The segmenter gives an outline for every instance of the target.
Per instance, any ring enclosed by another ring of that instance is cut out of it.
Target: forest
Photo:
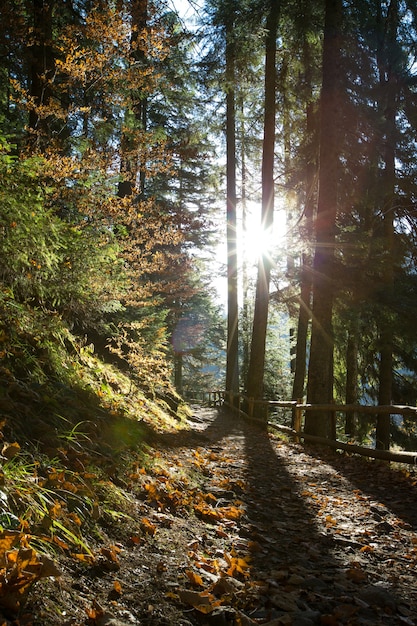
[[[51,559],[39,560],[33,544],[72,554],[81,565],[99,567],[86,536],[103,501],[109,502],[106,526],[129,516],[116,492],[137,480],[161,515],[173,505],[180,512],[192,502],[178,497],[181,487],[159,468],[158,481],[165,481],[169,507],[156,490],[153,452],[187,428],[192,400],[213,389],[255,400],[303,400],[312,405],[417,405],[417,239],[417,6],[414,0],[182,0],[2,0],[0,8],[0,272],[0,412],[2,469],[0,473],[0,608],[5,608],[4,624],[26,624],[21,613],[33,583],[56,574]],[[416,418],[381,412],[374,422],[353,412],[334,423],[332,411],[314,410],[305,413],[305,434],[330,439],[336,435],[383,450],[417,450]],[[212,522],[234,523],[242,511],[234,501],[219,518],[195,494],[194,513]],[[104,626],[107,615],[94,605],[87,610],[88,625]],[[231,551],[227,569],[247,580],[246,566]],[[158,525],[142,514],[139,532],[153,539]],[[119,563],[115,546],[100,555],[109,571]],[[201,471],[204,463],[195,451],[194,465]],[[251,624],[239,616],[236,625]],[[115,581],[115,599],[122,594]]]

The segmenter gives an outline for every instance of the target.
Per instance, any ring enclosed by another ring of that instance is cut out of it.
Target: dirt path
[[[137,624],[161,626],[217,625],[246,626],[257,624],[305,626],[316,624],[339,625],[417,625],[417,478],[378,463],[287,443],[232,415],[216,409],[196,409],[188,432],[158,437],[156,461],[152,472],[140,473],[128,483],[131,513],[139,523],[140,533],[121,520],[107,530],[116,550],[114,556],[105,553],[101,565],[69,565],[59,585],[50,581],[29,601],[28,612],[39,617],[32,624],[46,626],[54,624],[100,626]]]

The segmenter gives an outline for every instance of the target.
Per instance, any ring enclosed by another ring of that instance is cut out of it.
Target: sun
[[[274,256],[274,252],[284,247],[286,238],[286,216],[285,209],[278,209],[274,211],[274,222],[271,228],[265,228],[261,221],[261,209],[259,205],[251,202],[247,210],[246,229],[242,223],[238,235],[238,246],[241,259],[249,265],[256,264],[263,254],[271,258]]]

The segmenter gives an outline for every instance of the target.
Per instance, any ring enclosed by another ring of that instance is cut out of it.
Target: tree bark
[[[311,316],[311,271],[310,260],[307,254],[303,254],[301,274],[300,302],[297,326],[295,358],[295,367],[292,394],[292,400],[297,400],[303,398],[306,372],[307,354],[307,341],[309,324]]]
[[[146,168],[142,158],[138,157],[138,146],[131,129],[123,134],[121,140],[121,161],[120,170],[122,179],[119,183],[118,190],[119,197],[128,197],[132,195],[137,185],[139,188],[139,193],[143,195],[145,188],[145,176]],[[148,27],[148,0],[135,0],[131,5],[132,33],[131,39],[132,47],[132,62],[146,64],[146,59],[143,50],[135,45],[139,35]],[[131,110],[125,112],[125,117],[132,115],[135,122],[135,127],[146,131],[147,115],[147,101],[145,95],[140,93],[132,97]]]
[[[241,376],[246,386],[249,365],[250,343],[250,325],[249,286],[249,280],[247,255],[243,252],[242,261],[242,318],[241,331],[242,359]],[[241,164],[241,196],[243,241],[245,246],[246,239],[249,235],[248,228],[247,195],[246,188],[247,180],[246,157],[245,127],[244,118],[244,97],[243,94],[240,102],[241,110],[241,121],[240,136],[241,148],[240,152]]]
[[[298,400],[304,397],[307,365],[307,346],[308,332],[311,316],[312,260],[309,247],[313,234],[314,203],[316,196],[316,178],[317,170],[316,145],[313,139],[314,135],[315,120],[312,90],[312,64],[310,48],[310,44],[306,38],[303,45],[303,59],[305,70],[306,96],[307,103],[306,110],[306,130],[309,150],[305,172],[305,194],[304,217],[302,224],[302,237],[307,243],[307,250],[302,254],[300,283],[299,310],[297,328],[295,354],[295,367],[292,394],[292,400]]]
[[[174,384],[175,388],[179,395],[182,395],[183,391],[183,352],[177,352],[174,356]]]
[[[48,124],[49,117],[47,110],[52,94],[52,82],[54,77],[55,65],[52,44],[52,23],[53,1],[39,0],[33,0],[33,43],[28,49],[30,64],[30,94],[35,106],[29,111],[29,127],[33,133],[34,142],[42,149],[46,147],[50,132]],[[39,112],[41,106],[46,108],[44,114]]]
[[[320,103],[321,126],[320,133],[320,157],[318,205],[315,225],[316,241],[313,265],[313,291],[312,328],[309,365],[307,398],[309,403],[331,403],[333,399],[333,331],[332,322],[334,285],[333,280],[333,270],[336,229],[339,147],[338,130],[338,110],[340,105],[339,84],[340,62],[340,30],[342,19],[342,0],[326,0],[326,6],[323,51],[322,85]],[[307,433],[323,437],[333,436],[332,414],[312,411],[306,415],[305,429]]]
[[[274,197],[274,158],[276,105],[275,101],[276,89],[276,42],[280,7],[277,0],[270,0],[267,29],[265,64],[265,87],[264,128],[262,166],[262,226],[265,231],[271,230],[273,223]],[[257,399],[262,398],[265,360],[266,337],[269,303],[269,291],[271,268],[271,260],[267,251],[259,258],[252,335],[247,387],[247,396]]]
[[[358,404],[358,344],[359,320],[357,317],[350,325],[348,332],[348,336],[346,352],[346,385],[345,396],[346,404]],[[357,412],[347,412],[345,420],[345,433],[353,437],[356,432]]]
[[[381,11],[381,4],[378,2],[378,18],[380,22],[380,33],[383,38],[380,43],[378,64],[383,97],[380,106],[384,114],[384,120],[385,132],[383,184],[384,195],[383,200],[383,225],[384,247],[383,280],[384,289],[388,292],[392,291],[394,279],[393,241],[394,235],[395,201],[395,184],[396,180],[395,163],[396,132],[397,96],[397,84],[396,77],[388,51],[394,51],[396,47],[398,24],[398,0],[392,0],[387,10],[386,26],[382,29]],[[393,329],[387,305],[382,312],[380,327],[380,357],[378,405],[390,404],[392,399],[393,367]],[[389,449],[390,443],[390,414],[383,414],[377,416],[376,439],[376,448],[381,449]],[[385,64],[383,57],[388,57]]]
[[[238,327],[238,274],[237,251],[237,206],[236,183],[236,127],[235,82],[236,46],[234,35],[234,11],[227,16],[226,25],[226,154],[226,192],[227,196],[226,205],[227,229],[227,278],[228,300],[227,323],[227,349],[226,372],[226,391],[238,392],[239,386],[238,341],[239,336]]]

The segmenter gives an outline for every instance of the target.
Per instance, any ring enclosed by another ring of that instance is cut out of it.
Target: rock
[[[395,597],[385,588],[381,586],[370,585],[361,590],[357,595],[359,599],[367,603],[368,605],[378,607],[384,609],[388,609],[391,611],[395,611],[397,606],[397,602]]]
[[[291,623],[291,626],[313,626],[319,622],[320,618],[320,613],[312,611],[306,611],[306,612],[295,614]]]
[[[273,606],[279,609],[288,612],[296,611],[298,607],[297,600],[299,596],[299,592],[294,592],[290,593],[287,592],[283,593],[277,593],[271,597],[271,602]]]

